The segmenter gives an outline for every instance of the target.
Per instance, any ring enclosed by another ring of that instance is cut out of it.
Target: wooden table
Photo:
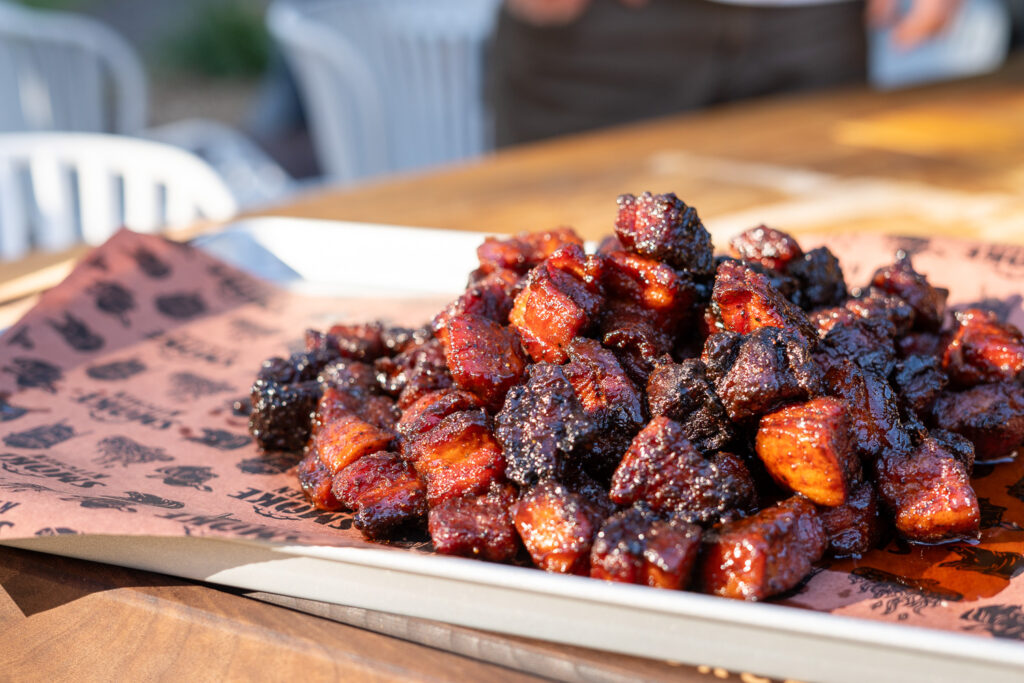
[[[763,100],[505,151],[469,164],[301,197],[264,214],[505,232],[574,224],[586,237],[597,237],[611,230],[617,193],[672,190],[697,207],[717,239],[762,221],[794,232],[868,230],[920,235],[938,234],[1024,243],[1024,89],[1024,61],[1017,60],[994,77],[886,95],[853,89],[806,97]],[[627,680],[631,678],[702,680],[739,677],[723,672],[558,646],[313,603],[254,596],[163,576],[3,548],[0,557],[0,673],[10,679],[180,678],[199,681],[232,678],[457,678],[471,680],[520,680],[538,675],[566,679]],[[31,303],[32,290],[58,277],[66,266],[50,255],[0,270],[0,328]],[[374,631],[401,635],[433,646],[412,643]]]

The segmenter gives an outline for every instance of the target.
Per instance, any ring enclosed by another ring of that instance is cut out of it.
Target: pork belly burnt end
[[[818,505],[837,506],[845,503],[852,487],[861,479],[860,461],[851,443],[848,410],[843,401],[829,397],[820,397],[804,403],[790,405],[763,416],[756,437],[756,451],[772,478],[784,488],[803,495]]]
[[[657,360],[672,350],[673,337],[657,326],[648,311],[629,301],[611,300],[602,314],[600,324],[601,338],[603,345],[613,351],[623,368],[638,386],[644,386]]]
[[[868,287],[866,291],[860,293],[854,298],[849,299],[842,305],[845,309],[858,316],[865,319],[872,319],[883,318],[891,323],[893,335],[899,337],[908,333],[913,326],[915,314],[913,308],[905,301],[899,297],[885,292],[875,287]]]
[[[944,351],[942,365],[956,386],[969,387],[979,384],[1013,380],[1019,377],[1024,369],[1024,340],[1019,329],[1011,324],[1001,322],[993,312],[977,309],[968,309],[956,314],[957,326],[952,339]]]
[[[873,460],[885,449],[905,450],[910,447],[910,439],[901,422],[897,397],[888,382],[877,374],[863,369],[851,361],[845,359],[834,363],[826,363],[825,379],[823,387],[829,395],[845,400],[850,416],[850,426],[855,446],[862,459]]]
[[[656,328],[668,334],[674,334],[681,320],[688,316],[697,297],[696,287],[691,280],[681,275],[667,264],[622,251],[611,253],[605,258],[602,279],[607,298],[621,301],[625,301],[643,310]]]
[[[323,395],[318,404],[317,411],[313,418],[312,428],[315,433],[320,424],[346,413],[353,413],[362,419],[383,429],[393,431],[400,415],[400,411],[391,397],[384,394],[377,385],[374,368],[366,363],[342,360],[334,362],[323,369],[318,377],[318,381],[324,386]]]
[[[785,272],[788,264],[795,259],[802,256],[803,252],[796,240],[787,233],[762,225],[747,230],[734,237],[730,241],[730,255],[735,258],[759,263],[765,267],[776,271]]]
[[[403,451],[411,441],[425,434],[441,422],[445,417],[460,411],[482,408],[479,398],[468,392],[453,388],[427,393],[404,410],[396,428],[403,441]]]
[[[525,349],[533,360],[561,363],[567,359],[564,347],[572,339],[585,333],[596,321],[604,302],[600,281],[601,261],[599,257],[587,256],[578,245],[569,245],[558,250],[530,272],[525,286],[516,298],[508,320],[521,336]]]
[[[501,407],[508,389],[523,380],[527,362],[516,331],[483,317],[470,314],[460,314],[447,320],[443,339],[448,368],[457,386],[478,396],[487,408],[495,412]]]
[[[848,294],[844,276],[838,261],[831,251],[824,247],[819,247],[791,261],[788,266],[787,273],[796,278],[800,284],[801,295],[800,302],[807,310],[839,304],[847,298]]]
[[[969,480],[969,471],[962,459],[962,455],[939,439],[927,436],[916,449],[904,452],[886,451],[875,463],[875,477],[880,498],[893,515],[896,530],[902,537],[914,541],[930,543],[959,538],[977,538],[980,526],[980,515],[978,502]]]
[[[691,443],[685,438],[682,426],[666,417],[662,416],[653,419],[634,439],[613,476],[610,493],[611,500],[621,505],[644,504],[656,512],[671,513],[687,521],[703,524],[733,517],[750,508],[754,495],[754,485],[746,468],[736,456],[721,453],[720,460],[705,460]]]
[[[515,558],[520,546],[518,535],[512,523],[511,509],[516,497],[516,490],[511,484],[494,484],[489,491],[480,495],[451,498],[431,508],[428,517],[428,528],[435,551],[444,554],[478,558],[494,562],[510,562]]]
[[[262,449],[297,452],[302,450],[309,438],[311,427],[311,417],[322,392],[322,385],[316,381],[318,373],[329,363],[340,357],[334,349],[292,354],[288,359],[274,357],[263,362],[251,389],[250,396],[252,407],[249,419],[249,431]]]
[[[876,270],[870,284],[885,292],[899,297],[905,301],[913,308],[915,316],[914,328],[923,331],[937,331],[942,325],[945,313],[948,290],[934,287],[930,284],[925,276],[914,270],[909,258],[901,253],[894,264]]]
[[[711,381],[707,376],[705,365],[698,359],[688,359],[679,364],[673,363],[667,359],[654,369],[647,383],[647,399],[650,416],[655,417],[663,415],[682,425],[685,437],[705,454],[722,449],[733,437],[732,425]]]
[[[807,399],[819,390],[820,379],[818,366],[813,362],[806,339],[797,333],[767,326],[742,337],[720,333],[707,338],[701,359],[715,382],[716,392],[732,421],[741,422],[757,417],[787,402]]]
[[[905,411],[909,411],[914,415],[922,419],[927,418],[935,401],[949,381],[942,369],[939,360],[933,356],[912,355],[897,363],[892,378],[892,384]]]
[[[682,589],[687,587],[700,547],[701,527],[672,518],[666,519],[640,508],[632,507],[612,515],[604,523],[594,542],[591,552],[590,577],[624,583],[639,584],[668,589]]]
[[[520,274],[524,274],[560,248],[567,245],[572,244],[583,247],[583,240],[570,228],[564,227],[549,231],[532,233],[525,232],[508,238],[488,238],[476,249],[482,272],[489,273],[505,269]]]
[[[384,328],[380,322],[372,323],[349,323],[332,325],[326,333],[308,329],[305,334],[305,345],[308,352],[324,349],[336,352],[342,358],[361,361],[371,361],[386,354],[387,350],[382,336]]]
[[[327,510],[337,510],[345,506],[332,493],[333,480],[333,474],[320,459],[318,453],[310,450],[297,465],[297,474],[301,489],[306,496],[318,509]]]
[[[724,260],[718,267],[712,294],[712,307],[720,320],[723,330],[744,334],[766,327],[774,327],[800,334],[812,342],[817,339],[817,332],[802,310],[783,296],[781,292],[772,286],[766,276],[736,261]]]
[[[799,496],[794,496],[751,517],[724,524],[707,533],[699,571],[700,584],[704,592],[735,599],[762,600],[793,588],[810,573],[813,564],[823,556],[827,543],[824,528],[813,504]]]
[[[836,507],[819,506],[818,510],[828,541],[830,554],[837,557],[859,556],[878,546],[884,529],[874,486],[868,481],[864,480],[852,490],[846,502]]]
[[[873,372],[882,377],[888,377],[896,363],[896,349],[893,341],[891,324],[886,319],[865,319],[854,317],[849,320],[837,322],[825,335],[820,346],[821,353],[837,358],[846,358],[856,363],[866,370]]]
[[[337,472],[333,480],[333,493],[346,507],[355,510],[353,524],[366,536],[371,539],[384,538],[396,528],[421,523],[427,511],[425,487],[411,466],[396,453],[380,451],[361,458]]]
[[[438,338],[445,342],[446,329],[450,320],[454,317],[467,314],[482,317],[501,325],[506,324],[516,295],[519,290],[520,277],[511,271],[503,270],[485,276],[467,287],[466,291],[436,315],[431,324],[431,329]]]
[[[618,214],[615,226],[616,236],[626,249],[641,256],[665,262],[677,269],[688,271],[697,279],[709,278],[714,272],[711,238],[693,207],[688,206],[672,193],[653,195],[648,191],[638,197],[630,194],[621,195],[618,199]]]
[[[550,572],[587,575],[590,569],[589,562],[593,540],[600,528],[603,517],[599,509],[585,497],[552,480],[545,480],[523,492],[513,507],[513,521],[516,529],[535,565]]]
[[[430,338],[403,351],[395,356],[377,359],[374,364],[379,384],[384,391],[398,399],[397,403],[400,408],[405,408],[427,393],[451,387],[453,382],[440,339]]]
[[[1000,459],[1009,455],[1024,441],[1024,390],[1016,383],[1003,382],[994,384],[983,384],[961,392],[944,392],[936,400],[932,410],[933,419],[938,427],[962,435],[973,443],[977,461],[982,462]]]
[[[563,479],[569,471],[575,468],[579,457],[578,450],[591,441],[601,426],[584,408],[561,367],[543,363],[529,366],[526,383],[510,389],[502,409],[495,418],[496,426],[495,434],[502,447],[507,464],[507,477],[521,486],[530,485],[544,478]]]

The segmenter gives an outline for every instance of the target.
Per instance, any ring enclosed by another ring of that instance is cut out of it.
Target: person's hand
[[[962,0],[910,0],[910,7],[903,15],[898,14],[899,0],[868,0],[867,11],[868,24],[874,27],[892,27],[892,38],[896,45],[904,49],[910,49],[940,34],[954,17]]]
[[[510,13],[519,19],[538,26],[551,26],[568,24],[577,19],[582,15],[592,0],[506,0],[506,5]],[[618,0],[621,4],[631,7],[641,7],[647,4],[648,0]]]

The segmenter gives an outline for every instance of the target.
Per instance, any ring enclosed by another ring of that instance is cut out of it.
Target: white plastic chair
[[[281,46],[298,82],[321,166],[332,180],[345,182],[393,171],[405,170],[479,155],[492,147],[492,131],[483,96],[485,43],[493,31],[500,0],[345,0],[294,2],[277,0],[267,12],[268,28]]]
[[[60,250],[81,242],[100,244],[122,225],[143,232],[190,224],[198,219],[224,220],[236,214],[238,206],[229,188],[207,163],[187,151],[165,144],[121,136],[80,133],[0,133],[0,260],[18,258],[32,248]]]

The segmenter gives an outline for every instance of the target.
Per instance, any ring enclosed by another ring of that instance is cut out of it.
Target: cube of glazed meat
[[[968,309],[956,314],[957,327],[943,355],[942,365],[955,385],[965,387],[1019,378],[1024,369],[1024,338],[1016,326],[1000,321],[995,313],[979,309]]]
[[[925,276],[915,271],[909,258],[900,251],[894,264],[876,270],[870,284],[885,292],[896,295],[908,303],[914,311],[914,328],[923,331],[937,331],[942,325],[949,290],[933,287]]]
[[[671,589],[681,589],[687,587],[700,547],[701,527],[674,519],[664,519],[644,509],[633,507],[617,513],[606,519],[592,546],[590,577],[599,579]]]
[[[595,506],[583,496],[552,480],[545,480],[523,492],[512,508],[514,525],[535,565],[548,572],[587,575],[590,569],[589,564],[592,543],[602,523],[602,516]]]
[[[386,449],[391,446],[395,437],[394,433],[380,428],[360,418],[352,413],[344,412],[322,422],[312,433],[307,448],[308,453],[316,454],[332,475],[365,455]]]
[[[939,360],[933,356],[912,355],[897,363],[892,378],[892,384],[903,407],[907,411],[920,418],[927,417],[935,401],[948,382],[948,378],[941,368]]]
[[[796,240],[786,233],[776,229],[762,225],[747,230],[734,237],[730,241],[730,255],[739,259],[757,262],[766,267],[778,271],[784,272],[791,261],[802,256],[803,252]]]
[[[819,369],[812,359],[806,339],[800,334],[773,327],[765,327],[738,338],[716,339],[717,335],[708,338],[702,358],[715,382],[716,391],[730,419],[735,422],[742,422],[766,413],[787,402],[806,399],[818,391],[820,382]]]
[[[516,490],[510,483],[493,485],[489,491],[480,495],[451,498],[430,509],[428,516],[428,528],[435,551],[442,554],[478,558],[494,562],[509,562],[514,559],[520,547],[519,537],[512,522],[511,508],[516,498]]]
[[[948,344],[947,336],[926,332],[911,332],[897,339],[896,346],[899,355],[904,358],[914,355],[931,356],[941,359]]]
[[[466,291],[437,314],[431,324],[431,328],[438,338],[445,342],[449,320],[453,317],[468,314],[482,317],[502,325],[508,324],[508,316],[519,288],[520,276],[508,270],[500,270],[485,276],[467,287]]]
[[[345,506],[355,511],[353,523],[368,539],[382,539],[397,528],[421,524],[427,511],[427,500],[425,487],[411,466],[396,453],[380,451],[365,456],[343,468],[333,476],[333,493]]]
[[[428,325],[417,328],[408,328],[400,326],[390,326],[383,329],[381,335],[381,339],[387,351],[387,355],[395,355],[401,353],[430,339],[434,335]]]
[[[648,191],[638,197],[630,194],[621,195],[618,199],[618,215],[616,220],[615,231],[619,240],[626,249],[641,256],[665,262],[674,268],[689,272],[696,279],[708,278],[714,273],[713,250],[710,236],[693,207],[688,206],[672,193],[653,195]]]
[[[523,380],[527,363],[517,332],[513,328],[505,326],[481,316],[470,314],[460,314],[450,318],[447,322],[443,339],[448,367],[456,386],[477,395],[488,409],[495,411],[502,407],[507,389]]]
[[[1003,382],[992,384],[983,384],[961,392],[942,392],[934,403],[932,413],[935,424],[942,429],[957,433],[973,442],[977,462],[983,462],[1000,459],[1009,455],[1024,441],[1024,390],[1016,383]]]
[[[698,359],[688,359],[679,364],[667,360],[656,366],[648,381],[646,394],[649,412],[652,417],[665,416],[682,425],[685,437],[704,453],[716,451],[725,446],[734,436],[732,424],[707,374],[705,365]]]
[[[613,476],[610,493],[611,500],[621,505],[644,503],[656,512],[671,513],[687,521],[706,524],[748,508],[752,501],[753,487],[749,474],[735,455],[724,465],[714,460],[705,460],[691,443],[685,438],[682,426],[666,417],[660,416],[653,419],[634,439]]]
[[[459,411],[447,416],[427,432],[405,443],[403,454],[426,484],[429,505],[433,507],[450,498],[483,493],[495,482],[504,479],[505,463],[501,448],[491,432],[486,414],[482,409]]]
[[[601,426],[584,408],[561,367],[542,363],[528,367],[527,383],[510,388],[502,409],[495,417],[496,426],[495,434],[502,448],[507,464],[507,477],[521,486],[530,485],[544,478],[562,479],[570,468],[570,461],[577,462],[580,457],[578,450],[591,442]]]
[[[719,265],[711,299],[724,330],[744,334],[766,327],[775,327],[797,333],[812,342],[817,339],[817,332],[803,311],[787,299],[770,284],[767,277],[738,262],[726,260]]]
[[[849,320],[836,323],[825,335],[819,348],[821,353],[835,357],[849,359],[862,367],[883,377],[888,377],[896,364],[896,351],[892,334],[892,325],[884,318],[867,319],[856,317]]]
[[[756,451],[772,478],[783,487],[793,492],[802,494],[816,504],[835,507],[846,502],[851,490],[861,479],[860,461],[851,442],[848,408],[843,401],[830,397],[820,397],[803,403],[790,405],[763,416],[756,437]]]
[[[897,396],[887,381],[875,373],[863,369],[851,361],[844,359],[833,363],[826,362],[823,385],[829,395],[844,400],[848,408],[850,416],[850,427],[854,443],[862,459],[873,460],[885,449],[905,449],[910,447],[910,439],[901,422]]]
[[[651,321],[661,330],[673,334],[681,320],[688,315],[696,299],[696,289],[692,282],[664,263],[623,251],[608,254],[605,259],[602,280],[606,294],[609,298],[625,300],[649,312]]]
[[[881,500],[893,515],[895,528],[900,535],[908,540],[930,543],[959,538],[977,538],[980,528],[980,514],[977,497],[970,483],[968,471],[958,454],[936,438],[925,438],[916,449],[901,452],[892,450],[886,451],[875,463],[875,478]]]
[[[459,411],[470,410],[482,407],[480,399],[471,393],[455,388],[451,388],[425,394],[404,410],[396,428],[403,441],[407,443],[431,430],[446,417]]]
[[[533,360],[561,363],[567,359],[564,347],[570,340],[585,333],[596,321],[604,302],[600,280],[601,262],[599,257],[587,256],[578,245],[569,245],[558,250],[530,272],[525,287],[516,297],[509,319],[522,338],[525,349]]]
[[[315,432],[319,424],[344,413],[353,413],[362,419],[386,431],[394,431],[400,412],[392,398],[382,393],[376,380],[376,374],[372,366],[362,362],[342,360],[329,365],[318,375],[318,380],[324,387],[323,394],[313,417],[312,429]]]
[[[318,509],[327,510],[338,510],[345,506],[335,497],[332,490],[333,480],[333,475],[315,452],[308,452],[299,463],[297,469],[297,474],[300,486],[306,496]]]
[[[794,588],[810,573],[814,563],[822,557],[828,544],[822,523],[814,505],[800,496],[793,496],[750,517],[724,524],[707,533],[699,569],[700,586],[704,592],[735,599],[762,600]]]
[[[846,502],[841,505],[833,507],[818,506],[818,510],[828,541],[829,552],[836,557],[859,556],[878,546],[884,529],[874,486],[869,481],[864,480],[852,490]]]
[[[251,408],[248,429],[263,450],[301,451],[310,437],[311,417],[322,392],[322,386],[316,379],[319,372],[328,364],[341,358],[337,349],[325,348],[293,354],[287,359],[275,357],[263,362],[250,392]]]
[[[849,299],[844,302],[843,307],[858,316],[865,319],[884,318],[892,325],[893,335],[898,337],[907,334],[912,328],[914,321],[914,309],[905,301],[899,297],[885,292],[875,287],[869,287],[866,292],[862,292],[854,298]]]
[[[673,337],[660,327],[649,311],[631,302],[619,300],[611,300],[601,316],[600,325],[602,344],[613,351],[625,371],[637,386],[644,386],[657,360],[672,350]]]
[[[789,262],[787,272],[799,281],[802,294],[800,301],[802,306],[808,310],[841,304],[847,297],[848,293],[843,273],[836,257],[825,247],[819,247]]]
[[[506,238],[487,238],[477,249],[481,272],[489,273],[502,269],[506,269],[523,275],[560,248],[567,245],[572,244],[582,247],[583,241],[572,228],[562,227],[550,231],[529,233],[525,232]]]
[[[405,408],[427,393],[452,387],[453,382],[441,342],[437,339],[432,338],[413,346],[395,356],[377,359],[374,364],[379,385],[387,393],[398,398],[397,405],[401,408]]]
[[[315,351],[322,348],[336,349],[341,358],[362,361],[371,361],[388,353],[382,338],[383,326],[380,322],[368,323],[337,324],[330,327],[326,333],[308,329],[305,334],[306,351]]]

